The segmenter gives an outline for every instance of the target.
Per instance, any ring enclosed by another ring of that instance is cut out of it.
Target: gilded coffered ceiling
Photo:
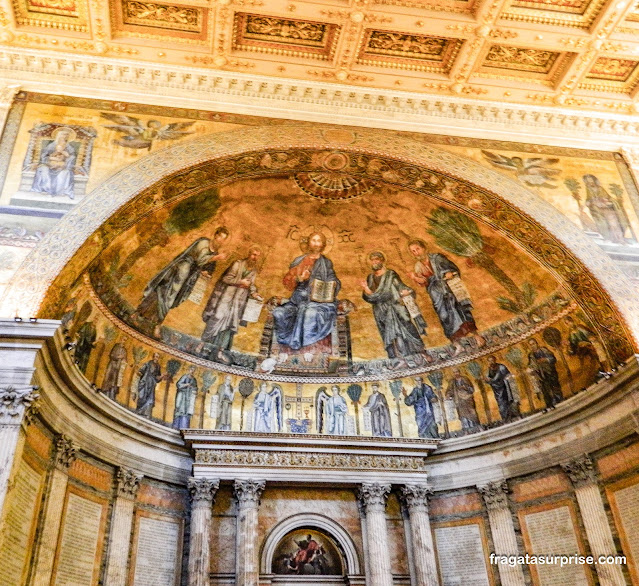
[[[498,102],[579,108],[624,114],[638,113],[639,71],[639,3],[628,0],[321,0],[172,0],[5,0],[0,3],[0,45],[131,60],[132,69],[154,64],[203,68],[209,76],[215,70],[285,78],[287,82],[317,80],[374,89],[441,95],[459,95]]]

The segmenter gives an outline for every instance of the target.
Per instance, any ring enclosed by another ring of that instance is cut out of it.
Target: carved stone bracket
[[[416,484],[412,485],[406,485],[401,488],[401,499],[408,510],[416,508],[423,508],[427,509],[428,505],[428,498],[433,492],[432,488],[425,484]]]
[[[202,478],[194,478],[192,477],[188,479],[188,488],[190,495],[192,504],[212,504],[216,493],[219,488],[219,480],[214,480]]]
[[[34,402],[38,399],[37,387],[29,387],[22,389],[16,389],[12,387],[0,389],[0,425],[20,425]]]
[[[597,482],[596,473],[592,459],[586,454],[585,454],[569,462],[561,464],[561,466],[564,471],[569,477],[575,488],[598,483]]]
[[[388,484],[370,483],[363,483],[360,488],[358,495],[365,511],[367,512],[371,509],[377,508],[378,509],[384,510],[386,505],[386,501],[392,487]]]
[[[504,480],[492,482],[485,485],[481,485],[477,487],[482,496],[487,509],[489,510],[499,510],[508,508],[508,500],[507,493],[509,492],[508,483]]]
[[[71,439],[65,435],[62,434],[57,437],[55,441],[54,463],[57,468],[63,470],[67,470],[76,458],[76,449]]]
[[[11,106],[16,95],[21,89],[20,85],[14,84],[0,86],[0,108],[7,108]]]
[[[240,508],[257,507],[259,506],[260,498],[266,484],[264,480],[253,481],[247,480],[236,480],[234,486],[235,496],[238,502]]]
[[[131,499],[135,499],[143,476],[139,475],[132,471],[124,468],[119,468],[116,475],[116,484],[117,496]]]

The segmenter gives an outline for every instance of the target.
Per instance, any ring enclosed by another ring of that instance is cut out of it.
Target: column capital
[[[477,487],[483,498],[486,507],[489,511],[496,510],[508,509],[508,499],[507,494],[509,490],[506,480],[499,480],[482,485],[478,485]]]
[[[54,447],[54,463],[55,467],[61,470],[66,471],[71,465],[76,458],[76,448],[71,440],[67,435],[62,434],[57,436]]]
[[[401,488],[401,500],[409,511],[418,508],[423,508],[427,509],[429,496],[433,494],[433,489],[426,484],[409,484],[411,485],[406,485]]]
[[[391,489],[390,484],[370,483],[363,483],[359,490],[358,496],[366,512],[371,508],[378,508],[385,509],[387,499]]]
[[[25,388],[16,388],[9,386],[5,388],[0,388],[0,425],[20,425],[35,401],[40,397],[37,392],[37,387],[29,386]]]
[[[133,499],[134,500],[140,487],[140,483],[143,477],[142,475],[138,475],[133,471],[121,467],[117,469],[116,478],[116,493],[118,497]]]
[[[219,488],[219,479],[196,478],[192,477],[188,479],[188,488],[190,495],[192,504],[212,504],[216,493]]]
[[[574,487],[577,488],[588,485],[597,484],[597,480],[593,462],[589,455],[585,454],[568,462],[561,464],[561,466],[564,471],[569,477]]]
[[[250,481],[252,480],[235,480],[234,487],[234,492],[240,508],[257,508],[260,502],[260,498],[266,484],[264,480]]]

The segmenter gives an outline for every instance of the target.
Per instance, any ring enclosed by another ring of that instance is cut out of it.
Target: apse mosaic
[[[469,434],[551,408],[593,383],[617,364],[607,342],[557,278],[520,246],[478,219],[438,199],[369,179],[366,189],[352,190],[358,177],[336,179],[336,158],[353,159],[335,151],[309,155],[332,171],[310,172],[326,197],[320,198],[300,186],[299,173],[281,173],[299,154],[259,154],[255,163],[275,169],[275,175],[207,186],[202,183],[205,171],[192,171],[194,194],[184,198],[166,185],[163,190],[176,196],[131,222],[151,199],[141,198],[137,210],[124,210],[101,234],[106,247],[73,287],[52,293],[47,304],[65,308],[61,316],[74,362],[100,392],[139,414],[178,429],[192,427],[230,431],[436,438]],[[453,194],[453,183],[432,174],[424,178]],[[481,207],[480,196],[466,193],[472,205]]]

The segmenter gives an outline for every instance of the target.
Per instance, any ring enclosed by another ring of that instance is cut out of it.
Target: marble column
[[[387,531],[387,523],[385,511],[387,498],[391,488],[389,484],[363,483],[360,488],[359,497],[362,503],[366,519],[366,543],[369,563],[368,568],[369,574],[367,582],[368,586],[393,586],[393,581]]]
[[[126,586],[129,553],[133,523],[134,505],[142,476],[123,468],[117,470],[116,481],[116,496],[113,508],[106,568],[106,583],[110,586]]]
[[[592,554],[596,559],[600,556],[618,555],[604,506],[604,504],[598,484],[593,462],[587,454],[562,465],[563,469],[569,477],[573,484],[582,519]],[[599,564],[595,566],[601,586],[622,586],[626,584],[621,565],[617,564]]]
[[[258,586],[259,581],[258,528],[258,510],[261,495],[265,487],[265,480],[253,481],[236,480],[234,486],[238,506],[236,540],[236,586]]]
[[[488,514],[495,555],[515,555],[519,553],[512,515],[509,507],[507,494],[508,488],[506,481],[497,481],[485,485],[477,486],[484,500]],[[506,564],[498,565],[502,586],[525,586],[523,568],[519,565],[512,567]]]
[[[68,481],[68,470],[76,457],[76,449],[70,439],[63,435],[59,435],[55,441],[54,466],[50,473],[41,535],[37,555],[32,586],[46,586],[50,585],[63,511]]]
[[[433,491],[425,484],[405,485],[401,491],[402,500],[408,513],[410,530],[414,576],[414,583],[421,586],[439,586],[439,579],[433,539],[428,511],[428,497]]]
[[[53,336],[60,323],[59,321],[47,320],[36,323],[19,321],[12,319],[0,319],[0,519],[4,518],[4,505],[12,471],[21,454],[20,429],[25,420],[34,409],[34,402],[39,396],[31,382],[35,372],[34,363],[38,352],[45,340]],[[2,103],[2,93],[0,89],[0,111]]]
[[[212,508],[215,495],[219,487],[219,480],[214,480],[203,478],[189,478],[188,487],[191,498],[191,512],[188,581],[188,586],[210,586],[210,551]]]

